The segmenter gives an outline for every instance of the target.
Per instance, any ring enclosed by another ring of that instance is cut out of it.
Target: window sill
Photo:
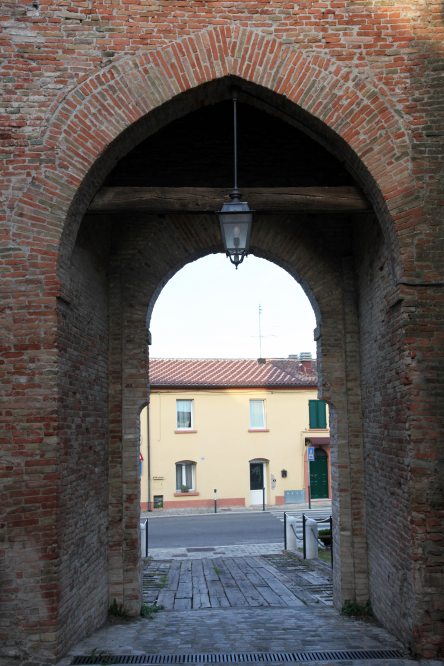
[[[330,429],[328,428],[310,428],[309,427],[308,432],[319,431],[327,431]]]
[[[174,494],[175,497],[183,496],[197,496],[201,493],[194,491],[190,491],[186,493],[176,492]]]
[[[187,429],[188,430],[183,429],[185,430],[175,430],[174,433],[177,434],[192,434],[197,433],[197,430]]]
[[[248,432],[250,433],[254,433],[269,432],[269,429],[249,429]]]

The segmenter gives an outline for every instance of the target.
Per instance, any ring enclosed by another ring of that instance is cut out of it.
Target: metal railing
[[[298,534],[294,523],[291,523],[291,528],[293,531],[297,540],[302,541],[303,545],[303,559],[306,559],[306,520],[308,517],[320,524],[324,523],[328,523],[330,527],[331,543],[331,558],[332,570],[334,557],[333,552],[333,527],[332,516],[325,518],[318,518],[314,516],[306,516],[305,512],[302,515],[302,535]],[[295,517],[295,513],[298,517],[302,514],[298,512],[284,511],[284,549],[287,550],[287,515]],[[313,528],[312,531],[313,535],[316,539],[319,547],[328,551],[328,548],[319,538],[317,534],[315,534]]]

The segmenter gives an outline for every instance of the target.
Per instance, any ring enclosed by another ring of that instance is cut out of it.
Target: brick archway
[[[225,26],[213,28],[175,42],[154,52],[146,52],[117,60],[107,67],[81,78],[74,89],[62,98],[44,121],[42,138],[51,158],[49,167],[44,166],[15,205],[15,220],[32,215],[39,230],[45,235],[45,220],[51,219],[51,237],[58,236],[63,246],[72,247],[80,221],[95,192],[112,165],[145,137],[173,119],[227,95],[227,90],[214,88],[210,96],[204,84],[233,76],[260,88],[264,99],[279,99],[284,113],[286,103],[299,114],[304,130],[349,161],[351,167],[371,198],[395,248],[395,260],[399,260],[394,222],[398,219],[403,226],[418,216],[419,200],[411,174],[410,155],[407,132],[388,91],[381,85],[372,84],[366,77],[354,75],[338,61],[316,54],[306,55],[252,29]],[[192,101],[185,93],[196,90]],[[162,107],[162,118],[155,114]],[[177,100],[171,108],[167,108],[172,100]],[[398,279],[403,273],[400,265]]]
[[[69,428],[82,399],[63,379],[63,372],[77,386],[66,355],[74,335],[63,323],[75,309],[78,292],[67,281],[74,249],[80,266],[89,230],[79,244],[79,227],[91,199],[113,164],[144,138],[176,118],[201,106],[226,98],[229,77],[241,79],[247,91],[255,92],[260,109],[272,101],[277,116],[303,126],[306,132],[346,158],[379,208],[378,214],[391,239],[398,277],[403,274],[395,224],[407,225],[421,215],[411,174],[406,132],[391,101],[389,92],[352,73],[339,63],[319,55],[305,55],[252,29],[220,27],[183,39],[157,51],[124,58],[84,78],[50,113],[43,138],[51,163],[42,167],[29,186],[13,204],[13,242],[23,249],[35,273],[37,297],[30,296],[31,307],[46,307],[40,333],[36,333],[26,352],[45,382],[38,396],[38,411],[30,407],[22,430],[14,424],[18,445],[42,446],[40,458],[24,462],[22,471],[46,462],[45,491],[58,502],[55,523],[39,525],[51,545],[34,536],[27,552],[32,561],[40,563],[51,582],[42,584],[41,595],[51,632],[47,632],[45,656],[59,655],[86,630],[82,612],[93,627],[103,619],[109,596],[123,600],[132,613],[137,611],[140,593],[140,568],[138,559],[136,457],[130,455],[137,445],[136,416],[146,396],[145,322],[149,292],[140,288],[141,299],[128,299],[128,284],[134,294],[140,286],[117,251],[109,264],[111,332],[109,374],[119,380],[110,384],[109,414],[111,447],[109,461],[103,452],[97,453],[97,475],[110,473],[109,525],[98,525],[94,536],[86,528],[82,552],[87,552],[89,539],[96,540],[95,560],[87,561],[91,583],[80,579],[85,561],[71,561],[63,552],[62,533],[76,529],[77,513],[68,506],[63,469],[71,442]],[[343,547],[344,565],[335,581],[336,603],[351,595],[363,601],[368,594],[367,537],[365,525],[358,306],[353,262],[346,256],[332,268],[315,262],[309,271],[300,256],[283,253],[263,240],[256,248],[257,253],[289,267],[309,285],[320,308],[323,320],[317,332],[318,355],[323,357],[321,396],[335,405],[331,434],[338,441],[334,483],[338,489],[336,515],[338,554]],[[378,301],[362,275],[362,293],[375,310],[387,302],[390,310],[398,304],[391,275],[380,278]],[[169,259],[149,285],[153,294],[177,265]],[[381,617],[390,622],[390,603],[397,600],[395,578],[381,608]],[[106,346],[105,326],[94,341],[97,350],[87,358],[90,368]],[[189,246],[184,262],[195,252],[208,253],[215,240],[204,237],[200,250]],[[401,617],[395,628],[404,638],[412,634],[409,618]],[[77,344],[90,323],[79,307]],[[401,594],[414,606],[410,569]],[[104,560],[99,554],[110,539],[109,574],[103,575]],[[45,265],[33,266],[34,244],[48,257]],[[76,499],[83,507],[81,517],[85,528],[90,500],[86,494]],[[370,272],[375,272],[376,258],[358,257]],[[51,602],[45,602],[46,584],[58,586]],[[99,477],[93,485],[105,511]],[[380,265],[386,261],[387,248],[378,245]],[[12,566],[20,572],[23,562],[18,555]],[[18,617],[18,627],[24,629],[29,618]],[[93,281],[92,259],[85,280]],[[381,588],[394,571],[383,572]],[[44,434],[35,426],[40,421],[46,425]],[[43,522],[47,506],[43,498],[41,506]],[[377,232],[371,227],[372,241],[377,242]],[[106,372],[105,367],[97,367],[96,376]],[[91,395],[97,377],[90,377]],[[369,323],[365,336],[375,334]],[[401,324],[396,320],[391,329],[398,331]],[[45,339],[37,355],[33,350]],[[107,437],[103,429],[94,437]],[[318,283],[312,274],[319,268]],[[57,372],[51,371],[56,358]]]

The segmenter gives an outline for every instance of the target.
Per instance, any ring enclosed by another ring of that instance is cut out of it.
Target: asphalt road
[[[254,544],[283,542],[283,523],[270,513],[262,513],[234,514],[207,514],[192,516],[156,518],[149,520],[149,548],[172,548]]]

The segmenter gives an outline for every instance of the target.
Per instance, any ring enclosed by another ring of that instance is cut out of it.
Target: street
[[[237,514],[208,514],[189,516],[157,518],[149,520],[149,548],[178,548],[201,547],[283,542],[283,523],[273,515],[267,512],[261,513],[250,513]]]

